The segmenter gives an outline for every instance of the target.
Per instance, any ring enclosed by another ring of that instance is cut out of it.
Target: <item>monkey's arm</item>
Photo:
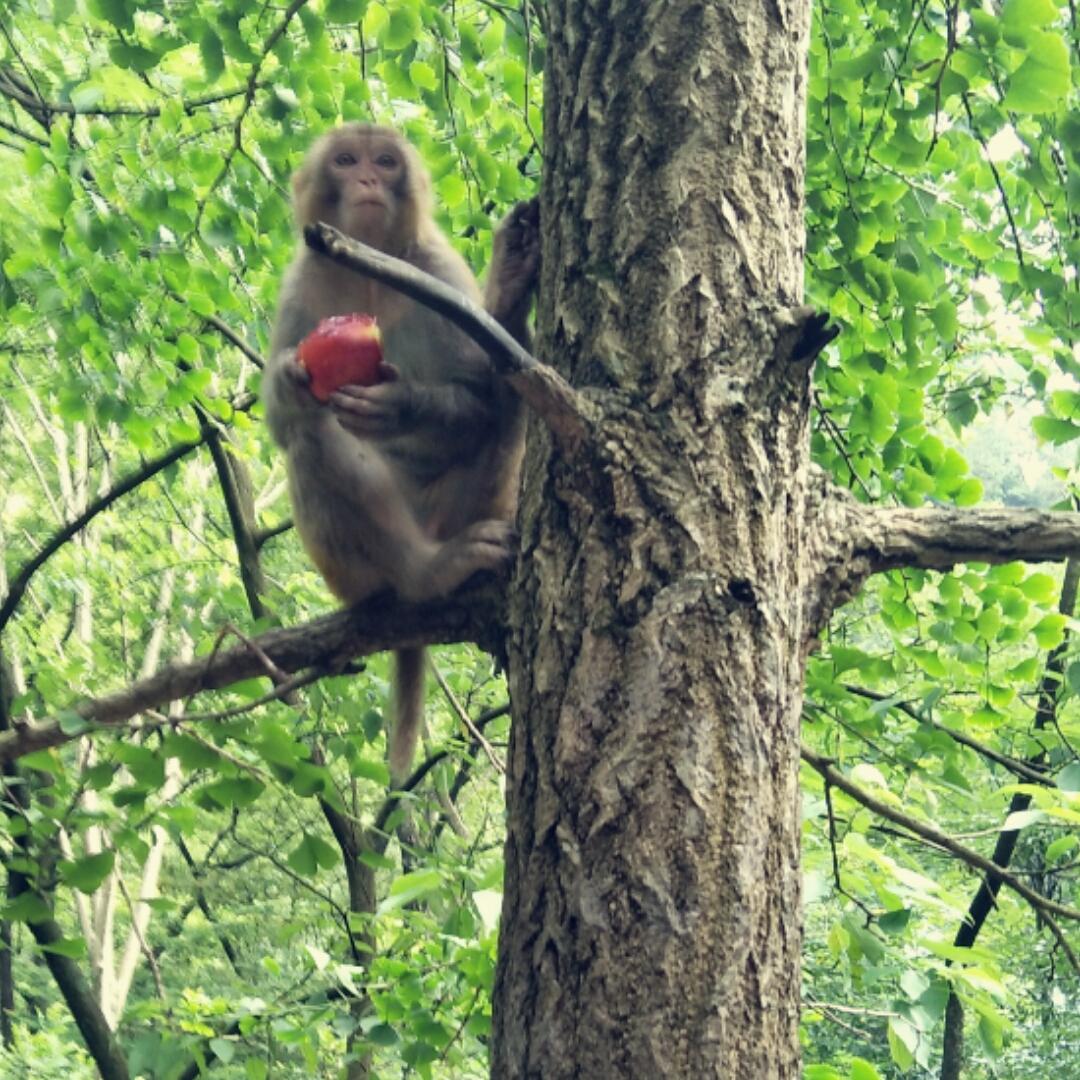
[[[296,358],[296,347],[314,327],[316,322],[296,298],[300,288],[289,274],[283,284],[271,340],[270,357],[263,373],[262,394],[266,419],[271,435],[279,446],[287,449],[300,428],[310,422],[311,411],[319,406],[308,389],[309,375]]]
[[[342,426],[357,437],[373,439],[413,435],[438,442],[451,457],[458,442],[464,447],[477,441],[478,433],[489,431],[495,420],[495,396],[491,378],[465,378],[439,383],[424,383],[398,378],[392,365],[383,365],[393,373],[390,380],[371,386],[344,386],[332,395],[329,403]]]
[[[495,231],[492,258],[488,271],[484,294],[484,308],[520,343],[529,348],[528,318],[539,277],[540,263],[539,202],[536,198],[516,205]]]

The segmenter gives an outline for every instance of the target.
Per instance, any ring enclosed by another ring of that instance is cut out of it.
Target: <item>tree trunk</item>
[[[806,554],[808,363],[793,358],[796,334],[788,314],[802,294],[805,67],[808,3],[573,4],[549,2],[539,354],[590,395],[599,434],[588,453],[558,456],[545,432],[534,432],[526,468],[521,570],[511,597],[510,686],[516,714],[511,743],[505,897],[496,988],[492,1076],[503,1078],[638,1077],[797,1077],[800,948],[798,730],[805,645],[812,635]]]

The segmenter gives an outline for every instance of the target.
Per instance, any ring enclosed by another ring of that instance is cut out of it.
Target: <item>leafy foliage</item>
[[[816,11],[811,63],[807,198],[809,292],[845,326],[834,351],[818,369],[815,456],[860,499],[916,506],[928,499],[968,506],[984,495],[980,465],[996,464],[991,491],[1014,504],[1073,499],[1072,412],[1077,368],[1079,144],[1074,136],[1080,45],[1074,13],[1050,1],[1007,0],[1001,7],[980,4],[829,5]],[[1005,822],[1022,832],[1014,867],[1048,897],[1076,902],[1076,874],[1068,858],[1080,806],[1062,779],[1074,764],[1078,725],[1073,688],[1061,674],[1071,666],[1071,609],[1059,614],[1060,569],[963,565],[947,576],[908,571],[882,575],[837,618],[808,672],[806,737],[839,761],[853,780],[897,809],[969,841],[989,856]],[[1046,1076],[1075,1037],[1076,978],[1032,911],[1005,890],[973,945],[955,945],[979,879],[876,817],[807,772],[805,849],[808,886],[806,984],[808,1060],[852,1064],[821,1067],[820,1076],[862,1076],[859,1054],[880,1069],[938,1075],[943,1022],[950,989],[966,1007],[970,1076]],[[1044,465],[1039,496],[995,462],[1026,425],[1054,448],[1055,476]],[[1037,764],[1036,783],[1018,784],[1010,761]],[[1032,1002],[1041,1000],[1042,1031],[1023,1020]],[[1010,815],[1021,787],[1034,809]]]

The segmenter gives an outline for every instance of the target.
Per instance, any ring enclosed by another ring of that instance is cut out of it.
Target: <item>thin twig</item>
[[[1080,961],[1053,916],[1080,921],[1080,910],[1060,903],[1042,895],[1023,883],[1014,875],[979,853],[957,842],[950,836],[889,805],[873,796],[851,781],[825,757],[811,750],[804,744],[801,748],[802,759],[819,773],[827,782],[843,791],[864,807],[906,829],[917,837],[944,849],[970,866],[987,874],[997,875],[1002,882],[1028,902],[1042,917],[1058,941],[1074,969],[1080,973]]]
[[[457,698],[452,689],[437,666],[432,664],[437,682],[461,722],[481,747],[498,773],[505,776],[506,771],[505,766],[497,757],[491,745],[482,734],[478,727],[474,724],[467,711]]]

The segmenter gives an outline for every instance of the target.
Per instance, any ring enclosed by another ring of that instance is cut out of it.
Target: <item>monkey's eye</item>
[[[397,165],[397,160],[389,153],[380,154],[376,160],[376,164],[384,168],[391,168]]]
[[[334,164],[343,167],[355,165],[357,160],[353,154],[349,152],[341,152],[334,159]]]

